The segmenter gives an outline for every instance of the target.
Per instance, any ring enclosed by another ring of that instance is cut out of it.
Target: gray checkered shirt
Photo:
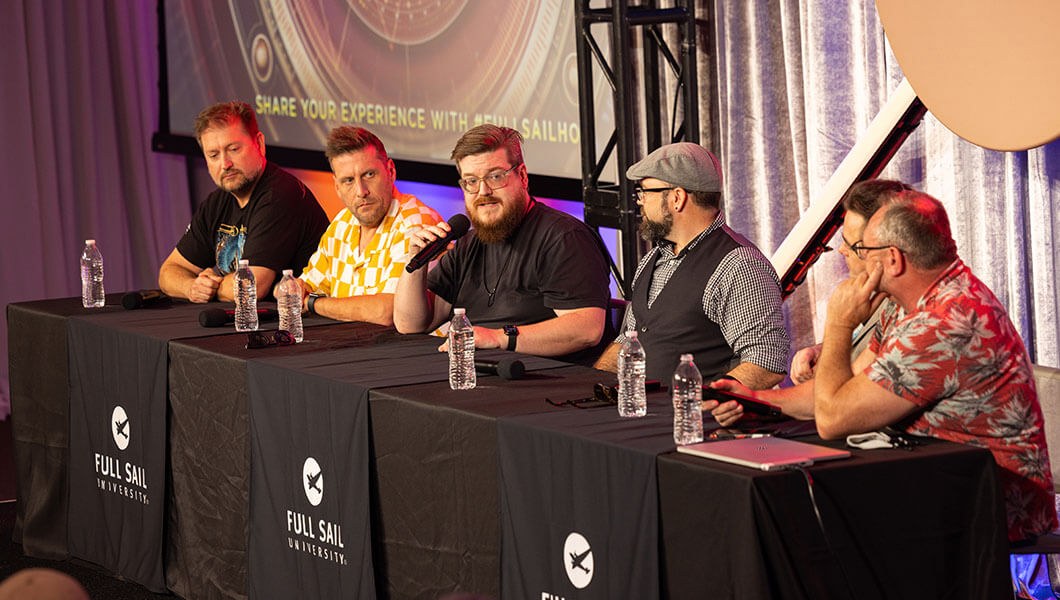
[[[752,246],[741,246],[724,255],[705,287],[701,301],[705,316],[718,324],[727,343],[733,349],[739,363],[749,362],[775,373],[786,373],[790,341],[783,322],[779,281],[771,264],[758,249]],[[726,227],[723,215],[719,213],[714,222],[689,243],[679,257],[673,253],[674,243],[666,241],[661,242],[640,261],[634,278],[635,282],[650,261],[654,261],[654,268],[648,293],[648,304],[650,308],[688,252],[709,234],[719,228]],[[617,344],[623,342],[627,331],[637,328],[631,303],[626,310],[622,331],[616,339]]]

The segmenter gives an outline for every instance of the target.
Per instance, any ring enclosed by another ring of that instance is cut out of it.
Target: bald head
[[[0,600],[90,600],[89,596],[83,587],[72,577],[64,573],[52,569],[42,568],[27,568],[19,571],[9,577],[0,584]]]

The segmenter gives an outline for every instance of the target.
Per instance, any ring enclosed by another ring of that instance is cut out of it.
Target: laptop
[[[773,471],[812,465],[816,462],[850,457],[851,453],[847,451],[804,442],[769,436],[764,437],[747,437],[731,440],[702,442],[690,445],[677,447],[678,452],[684,453],[767,471]]]

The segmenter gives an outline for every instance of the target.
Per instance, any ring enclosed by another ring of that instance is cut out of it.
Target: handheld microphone
[[[199,314],[199,322],[202,327],[219,327],[234,323],[235,319],[235,309],[212,308],[202,310]],[[258,308],[257,311],[259,322],[266,322],[278,320],[278,310],[270,308]]]
[[[470,222],[467,216],[461,213],[453,215],[448,221],[451,230],[445,237],[436,239],[428,244],[417,253],[408,263],[406,267],[407,272],[412,273],[427,264],[447,247],[449,243],[458,239],[467,233],[470,227]]]
[[[525,366],[521,360],[515,359],[504,358],[497,360],[480,359],[476,358],[474,362],[476,371],[479,373],[491,375],[497,375],[507,380],[522,379],[525,373]]]
[[[160,290],[156,289],[129,292],[123,295],[122,300],[122,305],[125,309],[130,310],[166,304],[170,303],[171,299],[164,293]]]

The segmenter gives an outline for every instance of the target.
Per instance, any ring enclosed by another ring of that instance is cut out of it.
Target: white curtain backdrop
[[[157,287],[157,268],[191,218],[185,158],[151,152],[150,139],[158,124],[157,16],[155,0],[6,0],[0,3],[0,82],[0,175],[5,189],[0,192],[0,305],[20,301],[80,295],[79,256],[85,238],[96,238],[104,257],[106,290],[114,292]],[[9,414],[7,315],[0,323],[0,418]]]
[[[115,292],[155,286],[156,270],[189,220],[191,203],[186,160],[150,151],[150,136],[159,127],[156,0],[7,0],[0,3],[0,84],[0,174],[6,186],[0,197],[0,303],[79,295],[78,257],[84,238],[96,237],[105,257],[107,289]],[[709,147],[713,134],[726,174],[726,205],[729,222],[771,255],[901,79],[901,70],[889,51],[872,0],[696,0],[701,26],[699,41],[703,139]],[[1022,153],[989,152],[957,138],[929,116],[891,163],[884,176],[901,179],[938,197],[948,208],[961,255],[1007,306],[1036,363],[1060,367],[1056,241],[1060,228],[1060,141]],[[828,295],[844,272],[838,256],[825,256],[787,303],[789,326],[798,347],[817,340]],[[0,324],[0,416],[9,410],[6,317]],[[1042,76],[1055,76],[1058,57],[1044,57]]]
[[[707,52],[716,57],[717,73],[701,73],[702,94],[718,88],[717,152],[726,170],[727,219],[771,255],[902,79],[901,69],[890,52],[872,0],[775,0],[761,2],[737,0],[698,1],[698,16],[714,15],[704,26],[710,30]],[[1055,243],[1060,229],[1060,141],[1025,152],[995,153],[968,143],[944,128],[930,113],[880,176],[902,180],[937,197],[947,208],[960,255],[1008,309],[1035,362],[1051,366],[1060,365],[1060,316],[1056,313],[1060,291]],[[819,261],[803,286],[787,301],[789,324],[796,347],[811,344],[819,337],[828,295],[846,273],[841,258],[833,253]],[[1055,76],[1060,57],[1042,57],[1042,77]]]

